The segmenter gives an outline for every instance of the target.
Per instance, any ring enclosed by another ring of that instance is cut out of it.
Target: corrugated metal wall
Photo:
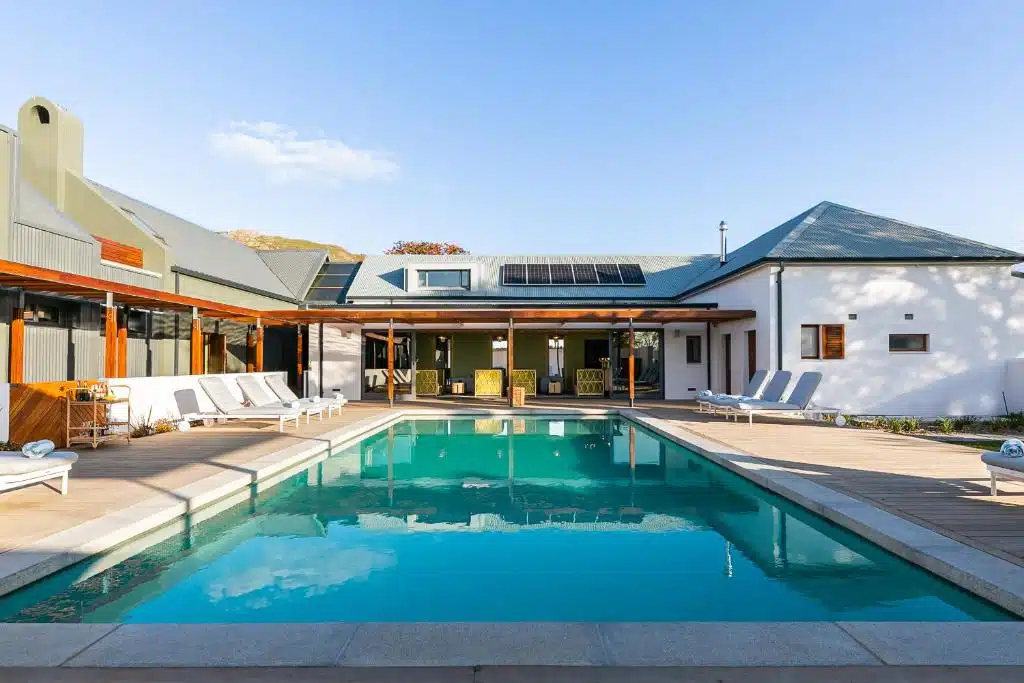
[[[127,341],[127,375],[130,377],[143,377],[148,376],[148,364],[150,349],[146,339],[138,338],[129,338]]]
[[[67,328],[43,326],[27,324],[25,331],[25,342],[26,350],[25,357],[24,378],[26,382],[35,382],[58,381],[67,379],[70,364],[68,350],[70,332]]]
[[[99,257],[98,245],[81,241],[14,222],[11,228],[10,241],[10,260],[71,273],[94,276]]]
[[[153,276],[138,272],[110,266],[103,263],[97,265],[96,277],[116,282],[154,289],[162,289],[162,278],[157,276]]]
[[[100,334],[98,330],[89,330],[73,329],[71,338],[74,349],[74,365],[72,379],[94,379],[102,376],[103,372],[105,345],[105,339]],[[67,377],[61,377],[60,379],[67,379]]]

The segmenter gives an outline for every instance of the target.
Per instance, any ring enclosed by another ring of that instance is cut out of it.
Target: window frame
[[[923,354],[931,352],[930,339],[930,333],[918,333],[896,332],[888,334],[888,352],[899,354],[914,353]],[[892,342],[894,337],[920,337],[923,341],[923,349],[893,349]]]
[[[800,329],[800,354],[801,360],[821,360],[822,354],[822,326],[818,324],[801,324]],[[805,355],[804,348],[804,329],[814,329],[815,348],[814,355]]]
[[[703,337],[700,335],[685,335],[685,357],[687,365],[703,365]],[[692,359],[690,351],[691,351],[691,341],[696,339],[696,360]]]
[[[468,268],[430,268],[417,270],[416,281],[418,290],[457,290],[470,291],[472,287],[472,269]],[[460,274],[460,285],[430,285],[430,275],[435,273],[456,273]]]
[[[846,325],[841,323],[816,323],[812,324],[801,324],[800,351],[801,360],[843,360],[846,358],[845,353],[845,329]],[[827,337],[826,332],[826,328],[838,328],[841,340],[840,344],[841,346],[839,355],[828,355],[826,341]],[[815,329],[815,355],[805,355],[803,345],[803,329]]]

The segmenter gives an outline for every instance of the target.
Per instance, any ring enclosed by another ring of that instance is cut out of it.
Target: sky
[[[824,199],[1024,251],[1024,2],[937,0],[676,1],[638,0],[403,0],[304,2],[65,2],[57,0],[7,6],[0,34],[0,123],[15,127],[18,107],[32,95],[48,96],[84,121],[86,176],[215,230],[245,229],[335,243],[364,254],[380,252],[398,240],[453,241],[476,253],[623,253],[680,254],[717,252],[718,222],[728,221],[730,246],[737,246]]]

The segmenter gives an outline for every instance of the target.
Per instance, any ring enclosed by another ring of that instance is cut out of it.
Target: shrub
[[[1024,411],[1010,413],[1004,418],[1006,421],[1008,429],[1017,430],[1024,430]]]
[[[921,426],[918,418],[914,417],[909,417],[904,420],[904,427],[907,432],[914,432],[919,431]]]
[[[964,415],[962,416],[957,416],[953,418],[954,431],[961,432],[965,431],[969,427],[973,425],[978,421],[977,417],[970,415]]]
[[[997,417],[986,423],[987,429],[993,432],[1000,432],[1010,428],[1010,421],[1004,417]]]
[[[6,441],[0,441],[0,451],[21,451],[22,444],[18,444],[14,442]]]
[[[137,421],[133,421],[130,426],[130,437],[136,438],[176,431],[177,427],[175,422],[164,418],[153,421],[151,417],[152,411],[150,410],[146,417]]]
[[[153,426],[153,433],[158,434],[169,433],[167,432],[177,431],[177,424],[169,419],[163,418],[156,421]]]
[[[898,434],[907,431],[907,422],[902,418],[894,417],[886,419],[886,427],[890,432]]]
[[[952,434],[955,430],[955,423],[954,419],[947,417],[942,417],[937,422],[937,427],[942,434]]]

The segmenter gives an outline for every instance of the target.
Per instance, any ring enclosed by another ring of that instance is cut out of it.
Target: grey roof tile
[[[348,291],[349,301],[363,298],[388,299],[451,300],[476,298],[555,299],[591,299],[639,300],[657,298],[669,299],[679,293],[687,283],[718,258],[711,255],[687,256],[641,256],[619,255],[573,256],[527,256],[521,255],[499,256],[459,255],[435,256],[401,255],[369,256],[365,258]],[[638,263],[647,278],[644,286],[618,286],[612,285],[590,286],[504,286],[501,282],[501,266],[507,263]],[[479,279],[473,291],[447,290],[443,293],[429,292],[408,292],[403,288],[405,267],[411,264],[476,264],[479,268]]]
[[[40,192],[24,179],[19,179],[18,190],[17,209],[14,221],[68,237],[84,242],[95,243],[94,239],[85,229],[59,210]]]
[[[179,268],[289,300],[296,299],[288,286],[280,279],[254,250],[229,238],[95,182],[89,181],[110,202],[133,213],[138,218],[134,222],[143,230],[149,232],[167,245],[173,254],[175,265]]]
[[[298,300],[303,298],[328,256],[327,250],[256,250],[258,255]]]

